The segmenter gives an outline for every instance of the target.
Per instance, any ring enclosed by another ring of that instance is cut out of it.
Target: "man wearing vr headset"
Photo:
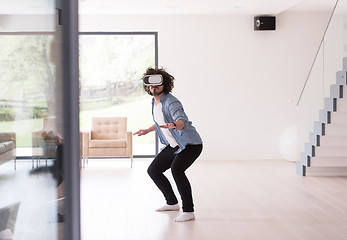
[[[150,176],[157,186],[162,192],[166,200],[166,205],[159,208],[155,211],[178,211],[180,208],[176,197],[170,183],[163,173],[170,168],[182,200],[183,213],[174,220],[178,223],[195,219],[194,208],[191,186],[185,172],[199,156],[202,150],[202,140],[192,123],[185,113],[181,102],[170,93],[174,86],[173,82],[174,78],[162,68],[148,68],[146,72],[143,76],[143,86],[145,91],[149,94],[153,96],[152,105],[152,115],[155,123],[147,129],[142,129],[134,133],[139,136],[144,135],[156,130],[160,140],[165,146],[158,155],[154,158],[147,171]]]

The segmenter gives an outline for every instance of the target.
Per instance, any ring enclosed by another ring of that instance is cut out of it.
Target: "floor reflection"
[[[58,206],[56,181],[50,173],[30,174],[32,170],[32,165],[31,161],[22,160],[17,162],[17,170],[13,170],[13,164],[11,161],[0,166],[0,190],[1,194],[0,203],[0,208],[5,208],[16,203],[20,203],[17,216],[13,223],[13,239],[20,240],[47,240],[64,239],[58,235],[59,231],[59,224],[61,229],[63,224],[57,222],[57,216]],[[3,234],[9,234],[8,228],[5,227]],[[52,165],[52,162],[47,163]],[[12,238],[4,238],[8,239]]]
[[[0,209],[0,239],[13,239],[13,235],[16,223],[20,203],[15,203],[8,206],[4,207]]]

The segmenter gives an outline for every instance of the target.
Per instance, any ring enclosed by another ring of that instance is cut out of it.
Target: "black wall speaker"
[[[264,30],[276,30],[276,17],[274,16],[258,16],[254,17],[254,29],[255,31]]]

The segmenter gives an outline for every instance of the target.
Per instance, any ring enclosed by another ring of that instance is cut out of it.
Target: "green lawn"
[[[16,141],[17,147],[30,147],[31,145],[31,138],[32,132],[38,130],[42,129],[43,122],[42,119],[30,119],[26,120],[22,120],[5,122],[0,122],[0,132],[16,132]]]

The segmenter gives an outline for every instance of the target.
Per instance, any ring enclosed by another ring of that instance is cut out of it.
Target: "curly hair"
[[[155,68],[149,67],[143,75],[142,79],[143,78],[147,75],[150,75],[161,74],[163,78],[163,84],[164,88],[163,89],[163,93],[170,93],[172,90],[174,86],[174,77],[168,73],[166,71],[164,68],[160,68],[156,67]],[[150,90],[150,87],[143,84],[143,87],[146,92],[151,95],[153,95]]]

